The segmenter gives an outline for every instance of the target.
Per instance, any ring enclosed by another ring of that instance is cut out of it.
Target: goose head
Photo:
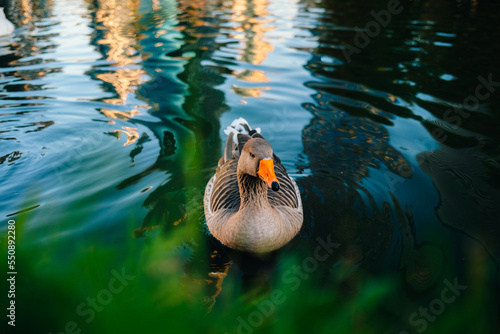
[[[279,190],[279,184],[274,171],[273,150],[270,144],[265,140],[261,138],[252,138],[247,141],[242,149],[238,163],[238,170],[242,173],[257,177],[266,183],[272,190],[277,191]]]

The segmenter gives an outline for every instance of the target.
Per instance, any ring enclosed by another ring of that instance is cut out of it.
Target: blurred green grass
[[[403,332],[418,333],[419,326],[411,326],[408,322],[409,315],[439,297],[444,285],[439,283],[435,289],[417,297],[407,297],[401,285],[399,275],[374,275],[341,259],[333,263],[327,263],[312,272],[296,286],[283,278],[283,274],[301,264],[305,256],[311,256],[313,248],[301,247],[289,247],[278,253],[274,260],[257,258],[257,264],[271,261],[276,269],[258,274],[265,278],[244,289],[237,262],[229,255],[232,265],[227,272],[219,276],[209,275],[218,269],[209,266],[210,240],[200,226],[199,215],[188,215],[186,220],[167,233],[157,230],[151,231],[146,239],[129,237],[122,240],[106,240],[105,236],[83,236],[78,241],[54,240],[49,243],[40,243],[37,237],[26,228],[26,220],[36,218],[28,213],[16,220],[16,251],[17,277],[16,294],[17,320],[15,332],[32,333],[61,333],[71,321],[76,324],[69,327],[76,333],[127,333],[141,332],[152,333],[174,332],[203,333],[351,333],[398,333]],[[426,333],[444,333],[467,332],[487,333],[493,331],[494,310],[488,307],[494,295],[486,287],[491,276],[485,259],[478,250],[473,263],[467,263],[467,290],[452,303],[426,327]],[[114,270],[134,277],[117,293],[112,293],[112,299],[89,321],[89,315],[82,315],[76,310],[83,302],[88,307],[88,298],[96,298],[102,289],[108,289]],[[217,277],[223,278],[215,303],[211,308],[211,298],[216,292]],[[136,224],[129,221],[124,227],[132,232]],[[7,239],[2,236],[0,248],[6,249]],[[278,292],[280,297],[277,303],[275,297]]]

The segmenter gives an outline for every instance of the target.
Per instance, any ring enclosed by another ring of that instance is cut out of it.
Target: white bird
[[[207,226],[212,235],[228,247],[239,250],[257,253],[262,253],[272,251],[281,247],[290,241],[299,231],[303,222],[303,214],[302,203],[299,190],[294,180],[287,173],[279,158],[274,154],[271,146],[260,134],[260,128],[252,130],[246,120],[239,118],[234,121],[225,131],[227,138],[223,157],[219,161],[216,173],[210,180],[206,186],[204,199],[204,208]]]
[[[14,26],[6,17],[4,12],[4,8],[0,7],[0,36],[7,35],[11,34],[14,30],[15,27]]]

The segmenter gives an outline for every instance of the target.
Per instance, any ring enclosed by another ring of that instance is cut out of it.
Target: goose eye
[[[255,158],[255,155],[252,153],[250,153],[251,157],[254,158]]]

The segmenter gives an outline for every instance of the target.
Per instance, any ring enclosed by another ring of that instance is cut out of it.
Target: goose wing
[[[274,164],[274,168],[275,174],[279,182],[280,186],[279,191],[274,191],[268,188],[268,198],[271,205],[276,206],[284,206],[292,208],[301,209],[301,202],[299,190],[294,180],[287,173],[285,167],[281,164],[281,160],[275,155],[273,156]]]
[[[215,175],[211,179],[207,185],[205,193],[205,208],[209,215],[214,213],[219,210],[224,209],[234,212],[239,211],[240,201],[240,197],[237,176],[237,166],[239,155],[239,148],[240,140],[246,142],[249,136],[242,134],[237,134],[237,136],[233,136],[233,133],[229,133],[225,143],[224,156],[219,160]]]
[[[209,206],[212,214],[221,209],[228,209],[235,212],[239,210],[240,202],[240,196],[237,178],[237,158],[233,158],[226,161],[218,167],[215,175],[213,178],[213,187],[211,192]]]

